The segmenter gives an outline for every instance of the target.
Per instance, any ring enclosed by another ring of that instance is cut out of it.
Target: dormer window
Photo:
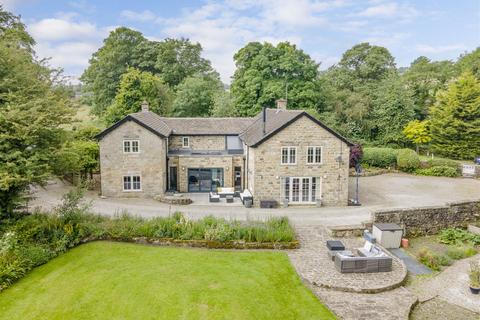
[[[123,149],[124,153],[139,153],[139,140],[124,140],[123,143]]]
[[[182,147],[185,148],[189,148],[190,146],[189,141],[189,137],[182,137]]]

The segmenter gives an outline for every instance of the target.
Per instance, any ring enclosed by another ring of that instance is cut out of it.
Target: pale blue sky
[[[333,0],[329,1],[303,0],[251,0],[197,1],[116,1],[112,0],[100,1],[79,0],[63,1],[19,0],[0,0],[6,8],[20,15],[37,41],[36,51],[40,57],[51,57],[51,66],[64,68],[66,74],[77,78],[87,65],[89,57],[98,49],[110,30],[118,26],[126,26],[141,31],[147,38],[159,40],[168,37],[186,37],[201,43],[204,49],[204,55],[220,73],[224,82],[229,83],[234,70],[233,54],[250,41],[267,41],[275,43],[286,40],[293,42],[321,64],[321,69],[325,69],[338,61],[344,51],[357,43],[366,41],[387,47],[394,56],[398,66],[407,66],[421,54],[435,60],[448,59],[455,60],[462,52],[474,50],[480,43],[480,0],[434,0],[412,1],[390,0]]]

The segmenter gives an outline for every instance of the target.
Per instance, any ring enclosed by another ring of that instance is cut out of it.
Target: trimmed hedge
[[[375,167],[386,168],[395,167],[397,158],[397,150],[390,148],[385,148],[373,147],[371,148],[363,148],[363,156],[361,161],[363,165],[364,164]]]
[[[397,156],[397,166],[400,170],[408,172],[412,172],[420,167],[420,159],[417,153],[414,151],[410,149],[402,149],[398,151]]]
[[[414,172],[419,175],[430,176],[440,176],[451,177],[455,177],[459,176],[459,171],[457,168],[453,168],[448,166],[433,166],[433,167],[422,169],[418,169]]]

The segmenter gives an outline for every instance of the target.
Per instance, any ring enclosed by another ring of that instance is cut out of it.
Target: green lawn
[[[268,251],[232,251],[158,247],[108,242],[93,242],[75,248],[35,270],[17,283],[0,294],[0,319],[46,319],[50,320],[57,319],[335,319],[332,315],[301,282],[290,263],[285,253]]]

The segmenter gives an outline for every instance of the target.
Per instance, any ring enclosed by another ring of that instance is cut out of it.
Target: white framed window
[[[141,179],[140,175],[126,175],[128,176],[123,176],[123,191],[141,191]]]
[[[126,153],[139,153],[139,140],[124,140],[123,143],[123,152]]]
[[[307,164],[321,164],[322,162],[322,147],[316,146],[310,146],[308,147],[307,148]]]
[[[182,147],[184,148],[188,148],[190,147],[189,138],[190,137],[182,137]]]
[[[296,164],[297,160],[296,162],[297,148],[295,147],[282,147],[281,150],[281,164],[284,165],[292,165]]]

